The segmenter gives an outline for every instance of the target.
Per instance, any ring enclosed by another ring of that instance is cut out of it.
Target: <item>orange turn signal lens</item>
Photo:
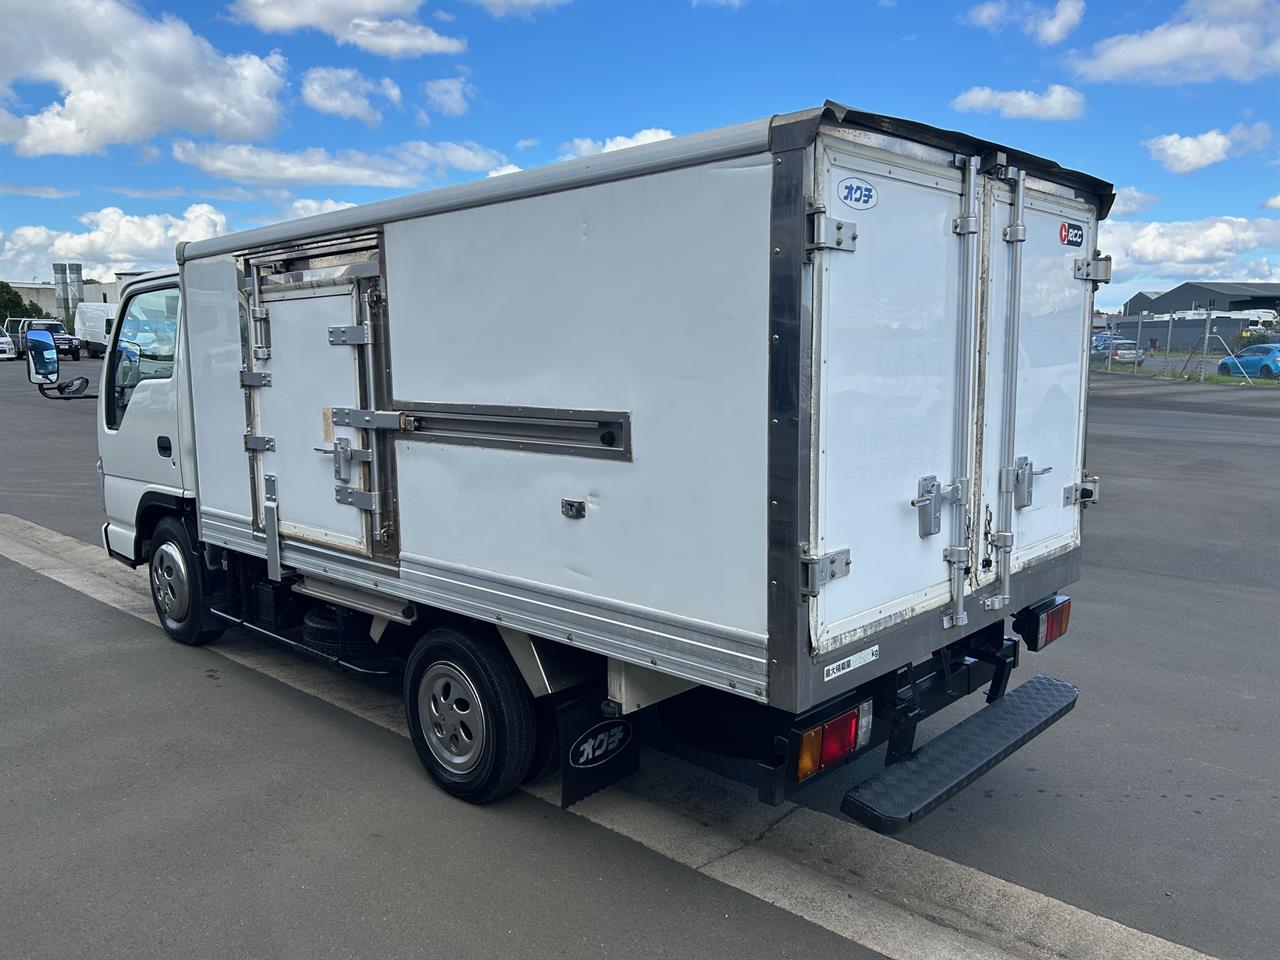
[[[822,727],[816,727],[805,732],[802,738],[798,757],[796,771],[798,780],[804,780],[816,773],[820,766],[822,739]]]

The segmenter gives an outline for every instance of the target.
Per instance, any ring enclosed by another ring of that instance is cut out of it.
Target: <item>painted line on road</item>
[[[896,960],[1015,960],[1211,960],[1206,955],[841,820],[797,805],[764,806],[749,787],[673,757],[648,751],[638,775],[575,804],[569,812],[628,837],[650,849]],[[145,573],[132,570],[110,559],[102,549],[13,516],[0,514],[0,555],[64,585],[132,615],[158,631]],[[208,650],[403,736],[407,736],[400,697],[396,693],[263,642],[244,631],[234,631]],[[552,780],[529,786],[527,793],[557,805],[559,786]]]

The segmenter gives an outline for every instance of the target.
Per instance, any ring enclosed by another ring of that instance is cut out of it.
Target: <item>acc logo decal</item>
[[[1063,221],[1059,227],[1059,239],[1061,244],[1078,247],[1082,246],[1084,235],[1084,229],[1082,225]]]
[[[841,203],[853,209],[869,209],[876,206],[878,199],[878,189],[868,182],[862,179],[854,177],[849,177],[840,181],[837,186],[837,194]]]
[[[592,767],[604,763],[620,753],[630,740],[631,734],[630,722],[614,720],[598,724],[590,729],[575,741],[570,750],[569,757],[572,766],[580,768]]]

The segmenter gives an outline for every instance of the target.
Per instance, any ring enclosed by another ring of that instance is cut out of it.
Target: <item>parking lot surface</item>
[[[0,875],[0,901],[17,905],[19,956],[67,955],[95,930],[103,955],[196,955],[227,943],[223,955],[410,955],[447,942],[452,955],[724,955],[745,942],[759,955],[866,955],[828,931],[527,796],[477,811],[433,791],[401,738],[207,651],[163,643],[157,630],[2,559],[4,609],[25,611],[0,621],[0,643],[10,670],[0,682],[0,747],[14,787],[0,814],[5,860],[18,866]],[[1088,463],[1103,479],[1103,502],[1085,514],[1086,577],[1075,587],[1071,631],[1041,656],[1026,654],[1014,684],[1041,670],[1080,685],[1081,701],[1072,714],[901,838],[909,845],[1221,958],[1271,957],[1280,938],[1280,844],[1272,830],[1280,807],[1280,723],[1272,701],[1280,670],[1275,648],[1274,506],[1266,481],[1280,461],[1280,399],[1275,394],[1107,377],[1091,391]],[[0,510],[86,542],[96,542],[101,519],[95,484],[94,404],[43,401],[13,364],[0,366],[0,403],[6,414]],[[796,799],[814,810],[834,813],[849,777],[820,784]],[[958,719],[950,710],[922,730],[922,739]],[[699,757],[731,777],[746,777],[735,765]],[[99,364],[82,362],[67,371],[90,374]]]

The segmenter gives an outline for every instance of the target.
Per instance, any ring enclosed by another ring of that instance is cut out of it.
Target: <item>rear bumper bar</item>
[[[853,819],[881,833],[895,833],[923,817],[1071,711],[1079,695],[1076,686],[1040,673],[849,791],[843,796],[842,811]]]

